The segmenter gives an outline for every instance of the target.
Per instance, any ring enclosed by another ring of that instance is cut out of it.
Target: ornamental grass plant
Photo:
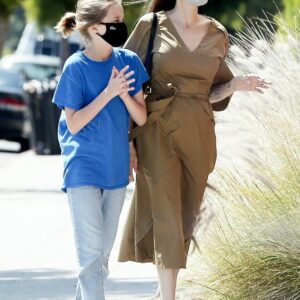
[[[256,74],[272,82],[271,88],[263,95],[256,93],[236,93],[227,111],[218,114],[216,128],[218,140],[218,160],[215,171],[210,178],[209,183],[212,188],[207,191],[204,208],[196,236],[201,251],[195,250],[191,255],[188,269],[181,277],[181,299],[195,299],[216,300],[220,299],[245,300],[293,300],[300,299],[300,39],[299,31],[289,28],[283,24],[276,24],[280,31],[279,35],[267,19],[248,23],[246,31],[233,38],[229,58],[230,66],[236,75],[247,74]]]

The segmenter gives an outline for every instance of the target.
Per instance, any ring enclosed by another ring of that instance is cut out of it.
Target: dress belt
[[[146,96],[151,98],[152,94],[154,98],[151,102],[155,101],[164,100],[164,98],[169,97],[176,95],[181,96],[197,96],[197,98],[208,100],[209,96],[209,95],[202,93],[204,92],[192,91],[183,91],[176,85],[172,83],[168,83],[167,85],[166,83],[166,89],[160,89],[154,88],[150,86],[147,87],[145,92]]]
[[[209,95],[198,92],[183,92],[175,85],[169,82],[166,89],[158,89],[147,87],[148,91],[144,92],[150,100],[150,101],[146,99],[146,103],[147,107],[148,117],[147,121],[145,125],[141,127],[136,127],[131,130],[130,135],[130,140],[134,139],[148,128],[154,123],[161,117],[168,107],[177,96],[197,96],[196,100],[203,100],[208,102]],[[153,100],[151,99],[153,96]]]

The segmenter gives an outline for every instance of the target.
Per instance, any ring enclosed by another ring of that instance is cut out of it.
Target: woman
[[[157,12],[158,24],[153,50],[153,65],[150,86],[150,92],[146,99],[148,114],[148,121],[143,127],[134,129],[131,136],[136,139],[138,166],[137,182],[132,204],[122,242],[119,261],[153,262],[157,267],[161,297],[164,300],[174,300],[178,270],[186,267],[187,254],[209,174],[213,171],[216,159],[216,144],[212,106],[217,110],[225,109],[233,93],[237,91],[256,91],[262,93],[264,88],[268,88],[268,83],[257,76],[234,77],[225,61],[229,45],[228,35],[224,27],[214,19],[198,14],[198,6],[204,5],[208,1],[198,0],[153,0],[149,12]],[[138,54],[143,61],[145,60],[152,22],[154,14],[150,13],[141,18],[125,46]]]
[[[142,85],[149,77],[143,65],[137,55],[129,50],[116,48],[124,44],[127,38],[127,30],[124,20],[124,12],[120,0],[78,0],[76,13],[67,13],[58,24],[56,29],[66,37],[75,30],[79,30],[86,42],[86,47],[84,51],[79,51],[71,56],[66,62],[56,90],[53,101],[62,111],[58,131],[64,166],[64,175],[63,190],[67,192],[71,213],[76,247],[80,270],[75,299],[92,300],[105,300],[103,283],[108,274],[108,260],[115,238],[120,214],[124,201],[129,171],[129,153],[128,134],[130,117],[140,126],[145,124],[147,117]]]

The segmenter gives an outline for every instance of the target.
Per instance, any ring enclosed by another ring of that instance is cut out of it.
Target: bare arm
[[[212,103],[220,101],[236,92],[237,91],[252,91],[257,92],[263,94],[263,89],[268,89],[270,84],[271,83],[255,75],[245,75],[243,76],[237,76],[235,77],[231,80],[224,84],[216,85],[211,91],[209,98],[210,102]]]
[[[214,103],[222,100],[233,94],[236,90],[234,83],[234,79],[231,80],[224,84],[216,85],[211,91],[209,97],[209,101],[212,103]]]
[[[132,140],[129,142],[130,152],[130,167],[129,178],[130,182],[132,182],[134,181],[133,170],[137,173],[136,174],[138,173],[138,161],[136,149],[133,141]],[[130,130],[132,130],[133,126],[133,122],[131,118],[130,125]]]
[[[127,109],[132,119],[137,125],[142,126],[146,123],[147,119],[147,115],[146,106],[144,98],[144,94],[142,90],[141,91],[137,93],[134,97],[131,97],[127,92],[125,95],[121,95],[121,98],[126,106]]]
[[[76,134],[92,120],[106,105],[112,98],[106,88],[102,93],[101,93],[89,104],[83,108],[77,111],[73,109],[69,108],[65,108],[65,112],[66,116],[67,124],[69,130],[72,134]]]
[[[120,72],[115,68],[113,68],[110,80],[108,84],[106,89],[102,92],[89,104],[83,108],[77,111],[73,109],[69,108],[65,108],[66,117],[68,129],[72,134],[76,134],[92,120],[115,96],[127,93],[127,92],[135,89],[128,86],[135,80],[133,79],[127,79],[132,76],[134,72],[133,71],[126,73],[130,66],[126,66]]]
[[[126,95],[123,99],[121,95],[121,97],[123,100],[131,116],[130,127],[130,131],[133,127],[133,120],[140,126],[144,125],[146,123],[147,119],[147,111],[143,91],[138,92],[133,98],[128,95]],[[138,172],[138,162],[136,150],[133,141],[130,141],[130,169],[129,178],[130,182],[134,181],[133,170],[133,168],[137,174]]]

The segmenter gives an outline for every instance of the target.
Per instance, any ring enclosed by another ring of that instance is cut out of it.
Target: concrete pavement
[[[61,175],[62,171],[60,156],[37,156],[31,151],[20,154],[6,154],[0,153],[0,236],[1,240],[0,249],[0,300],[72,300],[75,291],[76,277],[76,261],[70,217],[65,193],[60,192]],[[117,255],[120,239],[120,232],[124,224],[134,185],[130,185],[121,217],[118,236],[111,256],[110,267],[110,275],[107,285],[107,300],[124,300],[149,299],[156,289],[156,280],[155,269],[152,264],[117,263]]]

